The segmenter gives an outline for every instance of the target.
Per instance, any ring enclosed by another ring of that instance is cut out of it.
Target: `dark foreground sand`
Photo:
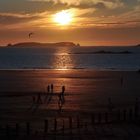
[[[111,98],[114,107],[113,110],[114,111],[121,109],[133,109],[135,104],[135,99],[140,97],[140,73],[133,71],[107,71],[67,70],[1,70],[0,73],[0,135],[4,134],[3,130],[7,124],[13,127],[18,123],[25,127],[25,123],[28,122],[32,123],[33,128],[32,134],[38,130],[39,130],[39,138],[36,139],[42,139],[41,134],[43,130],[44,120],[48,119],[50,123],[50,127],[53,127],[54,118],[57,117],[60,127],[62,127],[62,122],[65,121],[66,125],[65,127],[68,127],[68,117],[71,116],[75,118],[79,116],[85,120],[82,124],[84,126],[81,131],[84,131],[88,129],[91,130],[91,114],[99,112],[108,112],[108,98]],[[92,137],[87,137],[87,135],[83,135],[83,139],[133,139],[131,138],[140,139],[139,131],[140,132],[139,126],[132,124],[127,124],[123,125],[117,124],[112,124],[110,125],[104,125],[102,126],[98,125],[88,135],[92,133]],[[37,96],[40,92],[42,101],[44,101],[46,94],[48,84],[54,84],[54,90],[55,94],[49,104],[45,103],[37,105],[33,103],[32,96],[38,97]],[[66,101],[62,108],[62,112],[58,111],[59,110],[58,103],[58,97],[57,95],[61,92],[61,88],[64,84],[66,88],[65,97]],[[65,135],[64,139],[68,139],[70,137]],[[72,139],[78,139],[77,135]],[[58,139],[63,139],[60,135]],[[52,139],[51,135],[49,139]],[[77,122],[75,121],[74,126]]]

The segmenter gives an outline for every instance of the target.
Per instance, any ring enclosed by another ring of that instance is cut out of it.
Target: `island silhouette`
[[[77,45],[75,43],[71,42],[64,42],[50,43],[46,43],[32,42],[22,42],[20,43],[12,44],[8,44],[7,47],[60,47],[64,46],[69,47],[76,47]]]

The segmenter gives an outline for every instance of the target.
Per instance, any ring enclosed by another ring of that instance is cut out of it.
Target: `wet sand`
[[[94,112],[103,111],[107,111],[108,98],[111,98],[115,109],[129,108],[133,108],[135,103],[135,99],[140,97],[140,73],[133,71],[109,71],[77,70],[0,70],[0,75],[0,125],[3,126],[9,123],[13,124],[17,122],[21,123],[29,121],[36,123],[36,127],[42,126],[41,122],[48,117],[65,117],[70,115],[75,116],[81,114],[89,114]],[[55,95],[52,98],[51,102],[48,104],[45,103],[38,106],[33,105],[33,96],[37,97],[38,93],[41,93],[41,98],[44,102],[47,90],[47,86],[50,84],[54,84],[54,91]],[[65,96],[66,101],[62,108],[62,113],[58,112],[58,98],[57,94],[59,94],[63,85],[66,87]]]
[[[0,70],[0,102],[2,107],[20,106],[20,104],[23,108],[32,102],[32,96],[38,94],[38,92],[42,94],[46,94],[47,90],[47,86],[50,84],[54,84],[54,91],[56,94],[61,92],[63,84],[66,88],[65,94],[66,96],[66,103],[63,109],[69,110],[73,110],[78,111],[76,110],[92,111],[98,108],[99,109],[105,108],[108,98],[111,98],[112,102],[118,106],[126,106],[131,105],[135,102],[135,98],[140,96],[140,74],[134,71],[98,71],[76,70],[10,70],[4,71]],[[51,105],[50,109],[57,109],[57,100],[55,95]],[[45,110],[45,105],[41,107]],[[6,101],[6,106],[4,105]],[[123,81],[121,81],[122,79],[123,77]]]

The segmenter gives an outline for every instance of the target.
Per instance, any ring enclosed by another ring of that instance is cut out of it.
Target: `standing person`
[[[51,93],[53,93],[53,84],[51,84]]]
[[[65,86],[62,86],[62,94],[64,94],[65,90]]]
[[[65,86],[62,86],[62,101],[64,104],[65,100],[64,96],[65,90]]]
[[[48,90],[51,90],[49,91],[51,94],[50,93],[47,100],[47,104],[49,104],[52,98],[53,94],[53,84],[51,84],[48,88]]]

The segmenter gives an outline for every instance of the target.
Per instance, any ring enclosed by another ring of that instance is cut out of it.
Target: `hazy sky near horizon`
[[[11,43],[27,41],[48,42],[71,41],[76,43],[80,43],[83,45],[128,45],[140,43],[140,0],[0,0],[0,44],[4,44]],[[63,10],[65,10],[73,14],[73,20],[69,25],[63,26],[56,24],[52,19],[53,15]],[[29,32],[34,32],[35,34],[29,40],[28,35]]]

